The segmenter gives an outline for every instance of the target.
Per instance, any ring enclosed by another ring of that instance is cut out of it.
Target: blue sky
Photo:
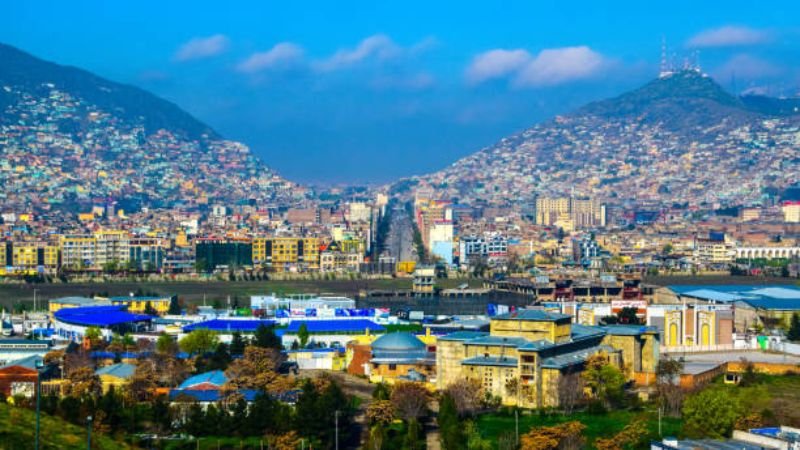
[[[697,50],[702,68],[728,89],[765,91],[774,94],[796,94],[800,83],[800,5],[796,2],[613,2],[456,2],[345,2],[169,2],[163,1],[125,2],[80,1],[7,2],[0,17],[0,40],[49,60],[81,67],[114,80],[135,84],[179,104],[228,138],[243,141],[283,175],[300,182],[323,183],[385,182],[402,176],[432,172],[509,134],[590,101],[613,95],[647,81],[657,74],[662,35],[678,59]]]

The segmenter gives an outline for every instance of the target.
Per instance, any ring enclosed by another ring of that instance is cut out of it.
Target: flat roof
[[[326,320],[292,320],[284,332],[288,333],[295,334],[300,330],[301,325],[305,324],[308,332],[313,333],[327,333],[325,332],[340,333],[344,332],[351,333],[355,333],[364,332],[367,328],[371,331],[385,331],[385,327],[367,319],[352,319]]]
[[[54,315],[56,319],[62,322],[76,325],[106,327],[126,323],[143,322],[152,320],[152,316],[141,314],[136,314],[127,312],[124,306],[86,306],[88,307],[65,308],[55,312]]]
[[[275,322],[272,320],[246,319],[212,319],[210,320],[191,324],[183,327],[183,332],[190,332],[197,329],[205,329],[220,332],[240,332],[251,333],[256,331],[258,327],[263,325],[268,326],[274,326]]]

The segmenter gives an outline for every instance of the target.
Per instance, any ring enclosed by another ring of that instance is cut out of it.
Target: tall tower
[[[667,49],[666,38],[662,34],[661,51],[661,56],[660,65],[659,78],[664,78],[670,76],[673,72],[667,56]]]

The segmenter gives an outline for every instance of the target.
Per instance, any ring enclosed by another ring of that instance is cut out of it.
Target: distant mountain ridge
[[[246,202],[255,206],[274,206],[291,202],[306,194],[302,188],[281,178],[241,143],[222,139],[215,131],[174,104],[136,87],[112,82],[80,69],[44,61],[7,45],[0,44],[0,185],[5,189],[0,194],[0,209],[43,211],[53,210],[85,211],[88,206],[99,201],[113,201],[125,205],[128,211],[143,207],[201,206],[216,202],[230,204]]]
[[[462,159],[442,171],[420,177],[421,181],[438,187],[446,196],[496,205],[517,205],[529,203],[535,195],[579,195],[596,197],[613,203],[664,205],[676,203],[694,206],[739,203],[758,203],[766,187],[784,188],[795,181],[800,158],[794,148],[800,137],[797,133],[800,118],[797,99],[775,99],[758,96],[737,97],[727,92],[711,78],[694,70],[686,70],[653,80],[643,86],[610,99],[593,102],[570,113],[536,125]]]
[[[61,89],[81,98],[103,110],[117,114],[129,120],[141,120],[148,134],[163,129],[185,134],[188,138],[197,139],[204,135],[210,138],[220,138],[215,131],[172,103],[134,86],[112,82],[81,69],[45,61],[13,47],[0,43],[0,85],[16,86],[35,92],[40,90],[43,84],[52,83]],[[0,112],[8,105],[10,98],[9,92],[0,91]]]

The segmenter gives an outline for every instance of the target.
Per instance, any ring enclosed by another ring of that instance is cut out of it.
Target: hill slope
[[[0,132],[0,205],[17,212],[57,210],[80,211],[99,201],[116,201],[127,210],[145,206],[158,207],[189,206],[214,202],[233,203],[249,199],[263,205],[287,202],[298,187],[279,177],[241,143],[221,139],[212,129],[173,104],[135,87],[112,82],[82,70],[43,61],[12,47],[0,43]]]
[[[493,205],[519,205],[530,202],[535,195],[587,195],[618,204],[642,204],[735,205],[759,201],[766,187],[785,187],[795,182],[800,165],[798,121],[794,102],[731,96],[710,78],[694,71],[683,71],[653,81],[642,87],[614,98],[589,104],[572,113],[535,126],[460,160],[442,171],[421,178],[449,195],[464,201],[477,200]]]

